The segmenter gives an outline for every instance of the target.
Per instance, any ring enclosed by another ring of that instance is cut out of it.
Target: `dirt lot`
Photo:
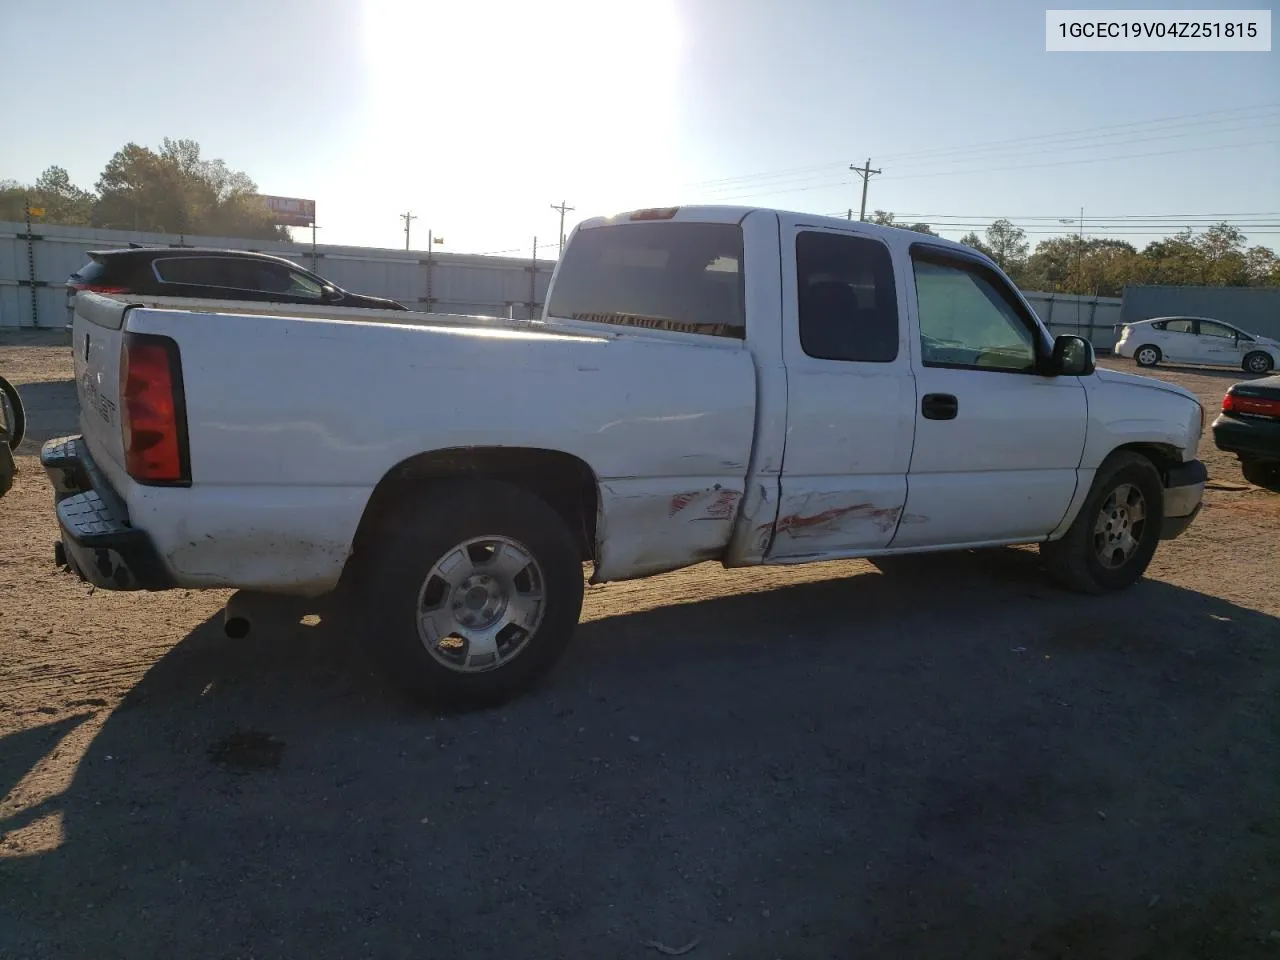
[[[446,717],[416,711],[367,669],[350,640],[319,622],[236,643],[223,639],[217,615],[226,594],[118,595],[90,589],[53,569],[51,496],[34,456],[44,438],[74,431],[76,408],[67,349],[8,337],[0,367],[27,397],[32,425],[15,488],[0,505],[0,958],[661,957],[655,942],[700,958],[1280,958],[1280,498],[1245,485],[1233,459],[1202,447],[1213,481],[1204,512],[1183,539],[1161,546],[1147,580],[1123,596],[1083,600],[1047,585],[1032,549],[917,559],[889,577],[860,562],[733,574],[708,566],[648,581],[591,588],[577,646],[541,691],[501,711]],[[1160,370],[1216,406],[1233,373]]]

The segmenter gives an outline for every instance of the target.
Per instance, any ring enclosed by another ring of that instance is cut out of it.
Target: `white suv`
[[[1163,317],[1130,323],[1123,326],[1114,352],[1117,356],[1134,359],[1139,366],[1151,367],[1162,361],[1224,366],[1240,369],[1252,374],[1266,374],[1280,364],[1280,341],[1249,333],[1218,320],[1194,317]]]

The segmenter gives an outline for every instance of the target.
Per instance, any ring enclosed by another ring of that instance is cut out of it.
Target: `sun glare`
[[[612,206],[639,190],[661,196],[679,117],[679,81],[684,38],[673,0],[545,0],[541,3],[515,2],[365,0],[363,22],[372,116],[388,155],[412,159],[401,175],[446,177],[453,196],[482,193],[536,194],[565,191],[574,205]]]

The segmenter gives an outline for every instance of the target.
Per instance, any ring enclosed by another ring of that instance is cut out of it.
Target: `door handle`
[[[954,395],[933,393],[924,395],[921,404],[921,412],[926,419],[939,420],[948,420],[955,419],[958,413],[958,400]]]

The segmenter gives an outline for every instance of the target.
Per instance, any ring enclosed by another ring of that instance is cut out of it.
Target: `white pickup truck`
[[[496,704],[530,687],[561,654],[579,619],[586,563],[594,583],[636,578],[712,560],[734,568],[1037,542],[1047,568],[1069,587],[1095,593],[1125,588],[1142,576],[1160,539],[1178,536],[1198,514],[1207,473],[1196,457],[1205,414],[1193,394],[1165,382],[1096,368],[1092,347],[1078,336],[1051,337],[1014,286],[990,260],[966,246],[894,228],[763,209],[695,207],[640,211],[578,225],[555,272],[541,320],[524,321],[290,307],[79,295],[72,337],[83,435],[45,444],[41,459],[55,486],[59,561],[99,587],[114,589],[237,588],[252,595],[341,596],[402,681],[434,701]]]

